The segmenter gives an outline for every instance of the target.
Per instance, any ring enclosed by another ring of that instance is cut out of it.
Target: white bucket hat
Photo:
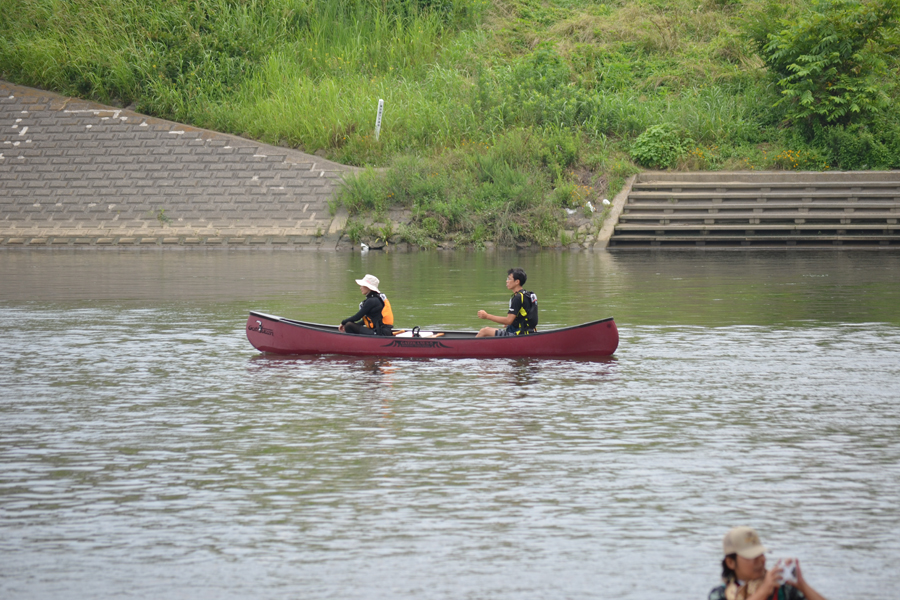
[[[366,274],[363,279],[355,280],[358,285],[367,287],[369,289],[380,293],[379,286],[380,282],[378,278],[370,274]]]

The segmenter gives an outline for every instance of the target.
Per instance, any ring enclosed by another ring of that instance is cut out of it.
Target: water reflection
[[[520,358],[511,361],[511,365],[512,376],[509,383],[517,387],[525,387],[538,383],[540,364],[539,360],[527,358]]]
[[[349,254],[200,252],[196,253],[136,252],[30,252],[0,253],[0,267],[4,275],[0,302],[60,302],[68,306],[94,307],[100,301],[125,306],[181,302],[206,307],[213,303],[236,314],[254,309],[291,318],[323,323],[335,323],[358,306],[358,288],[354,280],[367,272],[377,273],[392,302],[398,327],[476,330],[485,324],[475,316],[479,307],[501,312],[510,297],[502,283],[508,266],[522,266],[529,274],[528,288],[536,291],[541,301],[541,325],[546,328],[568,326],[614,315],[619,324],[667,324],[709,326],[786,324],[798,322],[885,322],[900,324],[900,254],[871,252],[677,252],[643,252],[580,254],[551,252],[534,254],[484,253]]]

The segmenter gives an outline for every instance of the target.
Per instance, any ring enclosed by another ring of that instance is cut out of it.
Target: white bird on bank
[[[363,243],[361,243],[360,246],[361,253],[365,254],[366,253],[369,251],[369,247],[367,244]]]

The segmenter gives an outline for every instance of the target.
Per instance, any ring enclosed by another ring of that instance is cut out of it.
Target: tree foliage
[[[871,117],[889,104],[889,96],[884,92],[890,69],[887,58],[897,55],[900,36],[897,21],[900,4],[897,0],[813,0],[812,5],[791,19],[769,20],[770,25],[776,23],[779,31],[769,31],[762,46],[763,57],[770,71],[777,77],[782,96],[776,105],[783,105],[787,118],[796,122],[846,124]]]

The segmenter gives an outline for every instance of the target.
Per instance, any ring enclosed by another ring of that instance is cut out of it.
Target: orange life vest
[[[386,326],[393,326],[394,320],[391,305],[385,294],[378,294],[383,303],[381,323]],[[374,329],[377,325],[368,317],[366,316],[362,318],[367,327]]]

